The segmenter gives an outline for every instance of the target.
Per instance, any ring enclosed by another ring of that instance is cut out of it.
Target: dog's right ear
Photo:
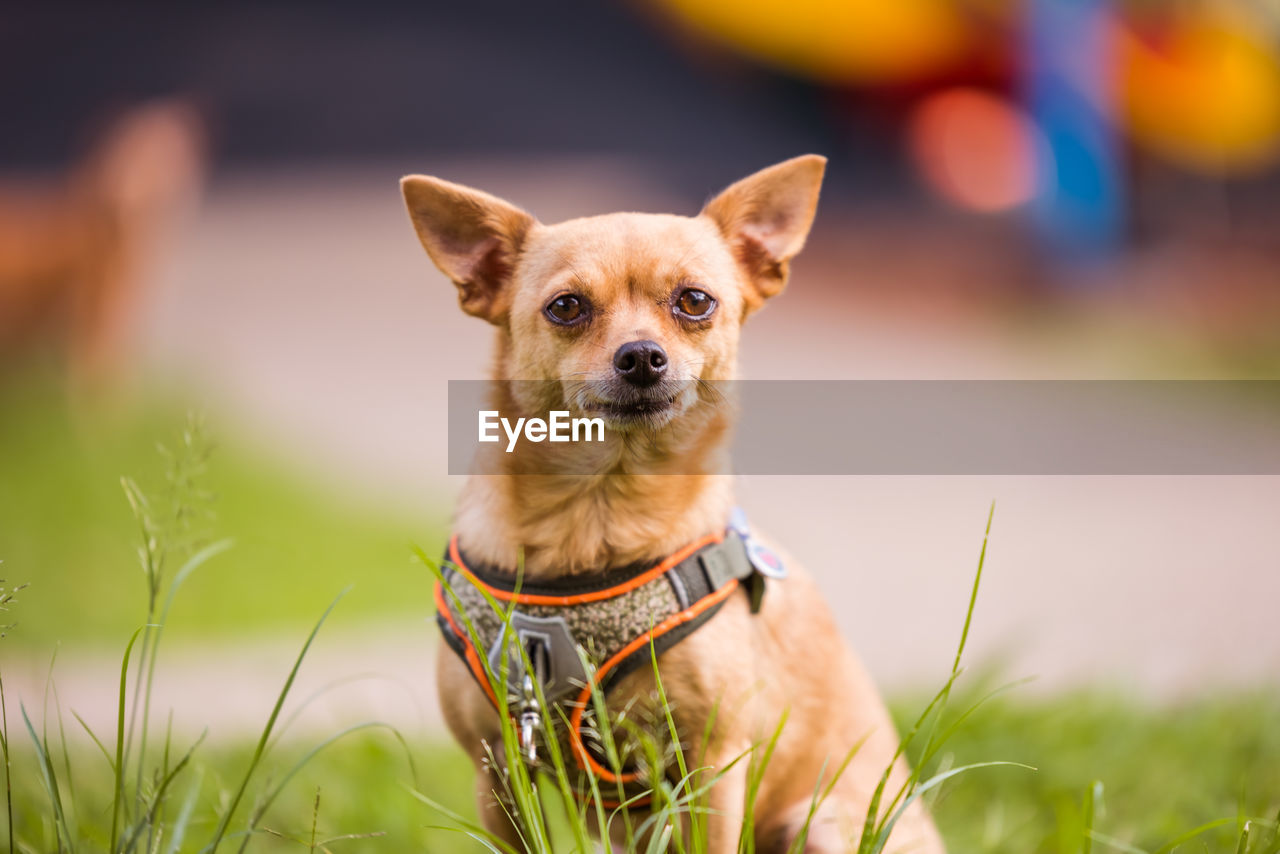
[[[527,234],[536,221],[531,215],[508,203],[484,192],[428,176],[411,175],[401,179],[401,188],[410,216],[423,247],[436,265],[459,288],[459,301],[463,311],[495,323],[501,322],[510,305],[510,283],[516,258]]]

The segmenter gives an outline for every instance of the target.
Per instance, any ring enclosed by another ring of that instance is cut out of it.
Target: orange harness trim
[[[576,700],[570,720],[570,733],[579,767],[585,762],[597,776],[609,782],[629,783],[637,779],[638,771],[616,775],[597,763],[591,756],[581,739],[582,719],[593,689],[609,672],[628,656],[642,648],[658,637],[695,618],[710,608],[721,603],[738,588],[738,581],[733,579],[725,586],[700,600],[689,608],[668,618],[648,632],[634,640],[598,668],[591,684],[584,688]]]
[[[721,533],[708,535],[686,546],[669,556],[651,569],[620,584],[600,590],[587,593],[570,595],[557,595],[514,593],[489,585],[475,575],[464,563],[457,542],[457,534],[452,536],[449,543],[449,558],[470,581],[500,601],[532,605],[559,606],[563,607],[584,604],[611,599],[631,591],[663,575],[704,546],[723,541],[725,534]]]
[[[476,652],[475,648],[468,635],[458,625],[445,601],[443,583],[437,582],[434,592],[435,602],[438,614],[443,615],[455,635],[465,646],[465,652],[464,659],[471,671],[473,676],[483,689],[493,705],[498,709],[502,708],[499,703],[492,686]]]

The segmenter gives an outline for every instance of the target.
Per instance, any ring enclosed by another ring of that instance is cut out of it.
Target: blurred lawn
[[[1202,697],[1161,705],[1086,689],[1032,698],[1017,689],[979,708],[946,748],[953,766],[993,760],[1017,761],[1036,767],[1036,772],[1006,766],[975,770],[951,780],[934,803],[934,813],[952,851],[1059,852],[1075,854],[1089,849],[1083,843],[1082,803],[1087,789],[1096,781],[1102,782],[1102,798],[1096,810],[1095,831],[1146,851],[1156,851],[1180,835],[1209,822],[1239,816],[1277,820],[1280,805],[1280,695],[1273,687],[1251,694],[1206,690]],[[1180,851],[1235,852],[1241,829],[1235,821],[1176,849]],[[908,726],[924,702],[897,703],[894,710],[900,727]],[[961,712],[981,694],[973,687],[952,701],[952,708]],[[1095,841],[1095,851],[1117,850]]]
[[[127,473],[148,493],[164,487],[164,463],[155,445],[177,442],[186,415],[180,405],[161,402],[71,414],[63,394],[50,382],[10,380],[0,384],[0,576],[11,584],[30,583],[14,616],[19,625],[5,643],[49,649],[52,643],[110,638],[112,650],[145,620],[146,587],[137,556],[138,531],[119,481]],[[234,440],[214,424],[215,449],[203,484],[216,494],[210,534],[235,538],[235,548],[192,576],[174,605],[171,638],[236,633],[258,629],[305,630],[344,587],[355,585],[341,607],[341,621],[398,613],[429,614],[432,608],[426,569],[409,560],[411,541],[434,554],[443,542],[444,516],[412,521],[404,511],[380,511],[318,484]]]

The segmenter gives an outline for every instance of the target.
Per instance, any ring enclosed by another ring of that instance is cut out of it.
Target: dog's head
[[[489,194],[432,177],[410,176],[402,180],[403,194],[422,245],[440,270],[458,286],[462,310],[497,325],[501,331],[497,378],[546,381],[559,389],[565,406],[604,418],[616,429],[661,427],[681,412],[690,389],[699,382],[730,379],[734,374],[740,323],[785,286],[790,260],[801,250],[814,216],[826,159],[809,154],[769,167],[727,188],[694,217],[659,214],[617,213],[546,225],[520,209]]]

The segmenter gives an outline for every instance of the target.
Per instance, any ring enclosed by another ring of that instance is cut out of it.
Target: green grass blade
[[[457,827],[435,827],[435,829],[445,829],[457,832],[463,832],[475,839],[477,835],[487,840],[484,844],[492,850],[500,849],[503,854],[518,854],[518,852],[503,840],[490,833],[484,828],[469,820],[427,795],[412,789],[408,789],[409,795],[435,810],[457,824]]]
[[[1249,839],[1251,827],[1250,822],[1245,821],[1241,831],[1235,851],[1235,854],[1246,854],[1249,847]]]
[[[66,738],[63,713],[56,685],[51,679],[48,686],[52,692],[55,715],[58,729],[58,736],[62,751],[63,770],[65,785],[61,787],[70,803],[71,807],[68,825],[78,833],[80,824],[78,801],[76,797],[76,787],[71,760]]]
[[[494,843],[495,837],[485,836],[483,831],[467,830],[456,827],[451,827],[443,825],[425,825],[424,828],[430,830],[437,830],[460,834],[469,838],[476,842],[493,854],[516,854],[515,850],[508,847],[499,848]]]
[[[864,745],[869,737],[869,733],[858,740],[847,753],[826,787],[820,791],[821,775],[819,775],[818,782],[815,786],[815,793],[805,819],[788,849],[788,854],[798,854],[803,851],[812,822],[820,808],[833,791],[838,782],[856,755]]]
[[[249,831],[256,831],[256,826],[290,781],[316,756],[332,744],[353,733],[369,729],[378,728],[388,729],[397,738],[404,749],[411,769],[413,768],[412,758],[408,752],[408,747],[403,737],[395,727],[387,723],[376,721],[371,721],[352,725],[324,739],[305,754],[281,777],[279,781],[255,808],[254,815],[249,824]]]
[[[870,803],[858,854],[863,854],[866,838],[879,838],[883,829],[883,821],[878,828],[874,823],[879,817],[879,808],[884,788],[891,776],[894,764],[905,752],[925,723],[929,723],[923,755],[932,756],[939,742],[936,736],[937,726],[947,706],[952,688],[962,672],[961,663],[968,639],[981,583],[995,507],[994,499],[991,504],[960,638],[949,678],[916,722],[908,736],[900,742],[899,748],[883,775]],[[902,798],[909,796],[918,787],[924,759],[909,771],[907,780],[884,811],[886,822]]]
[[[953,675],[958,673],[970,631],[973,614],[975,609],[980,587],[991,528],[994,516],[995,502],[992,501],[981,548],[965,619],[952,670]]]
[[[36,733],[24,706],[19,704],[24,723],[35,748],[43,782],[50,799],[54,814],[55,830],[59,841],[58,850],[62,851],[64,842],[67,851],[74,852],[74,840],[71,836],[63,808],[55,771],[47,747]]]
[[[139,628],[135,631],[127,645],[122,659],[118,693],[116,759],[114,765],[114,792],[110,841],[111,851],[117,851],[120,814],[123,808],[124,792],[123,776],[124,772],[126,707],[128,666],[134,645],[143,629]]]
[[[1029,677],[1004,684],[990,691],[973,703],[960,714],[935,741],[933,745],[922,755],[918,763],[918,767],[925,766],[975,712],[991,700],[1008,691],[1034,681],[1033,677]]]
[[[199,773],[190,788],[181,808],[170,829],[170,837],[166,850],[166,854],[178,854],[181,848],[203,784],[203,773]]]
[[[122,847],[122,851],[129,852],[136,850],[136,845],[144,829],[150,832],[154,829],[156,816],[164,800],[169,787],[177,776],[188,764],[195,751],[207,736],[208,730],[206,729],[173,768],[163,777],[154,794],[150,805],[139,819],[130,835]]]
[[[16,851],[15,840],[13,801],[13,792],[11,774],[11,760],[7,724],[7,708],[2,677],[0,677],[0,749],[3,753],[5,780],[8,848],[11,852]]]
[[[283,687],[280,692],[252,756],[248,767],[226,811],[220,820],[212,840],[203,850],[210,852],[216,852],[226,833],[229,824],[263,755],[275,723],[295,680],[302,663],[323,624],[342,598],[346,595],[348,588],[334,599],[313,627],[296,659]]]
[[[873,851],[878,852],[883,850],[893,829],[897,822],[914,801],[929,791],[936,788],[948,779],[963,773],[981,768],[1002,766],[1017,767],[1033,771],[1038,769],[1022,763],[1006,761],[991,761],[964,765],[933,776],[923,783],[904,800],[878,833]]]
[[[232,548],[233,541],[228,538],[209,544],[192,555],[180,568],[169,585],[167,596],[157,621],[148,627],[149,637],[144,641],[145,683],[141,690],[142,709],[140,734],[138,745],[138,786],[140,790],[148,736],[154,677],[159,645],[178,591],[190,575],[214,557]]]
[[[73,709],[71,713],[101,752],[106,760],[110,768],[114,771],[115,763],[108,750],[103,743],[90,728],[80,715]]]
[[[685,780],[690,778],[682,744],[658,666],[653,622],[651,618],[649,641],[649,647],[652,671],[659,704],[674,752],[680,779]],[[701,853],[703,838],[699,823],[690,811],[690,838],[695,854]],[[677,854],[684,854],[684,840],[680,837],[676,837]]]
[[[1183,833],[1154,850],[1151,854],[1168,854],[1180,845],[1207,832],[1237,821],[1235,817],[1220,819],[1206,823]]]
[[[1093,841],[1099,842],[1125,854],[1151,854],[1144,849],[1139,848],[1107,835],[1094,831],[1090,831],[1087,836]]]
[[[1091,834],[1094,829],[1096,812],[1102,798],[1103,786],[1102,782],[1095,780],[1086,791],[1084,800],[1083,819],[1084,836],[1082,847],[1082,854],[1091,854],[1092,844]]]
[[[358,682],[382,679],[380,675],[369,673],[358,673],[333,679],[319,687],[296,704],[287,717],[275,727],[272,738],[267,747],[268,753],[282,740],[301,716],[318,701],[339,688],[354,684]],[[406,690],[406,696],[412,698],[412,694]],[[396,684],[400,684],[397,679]]]
[[[662,831],[651,836],[648,848],[648,854],[657,854],[668,850],[668,846],[671,840],[674,829],[674,824],[668,822]]]
[[[744,854],[751,854],[754,850],[754,807],[765,771],[771,759],[783,729],[789,717],[789,708],[783,710],[778,723],[764,749],[763,756],[759,756],[753,748],[747,771],[747,783],[744,797],[742,827],[740,832],[738,850]]]

